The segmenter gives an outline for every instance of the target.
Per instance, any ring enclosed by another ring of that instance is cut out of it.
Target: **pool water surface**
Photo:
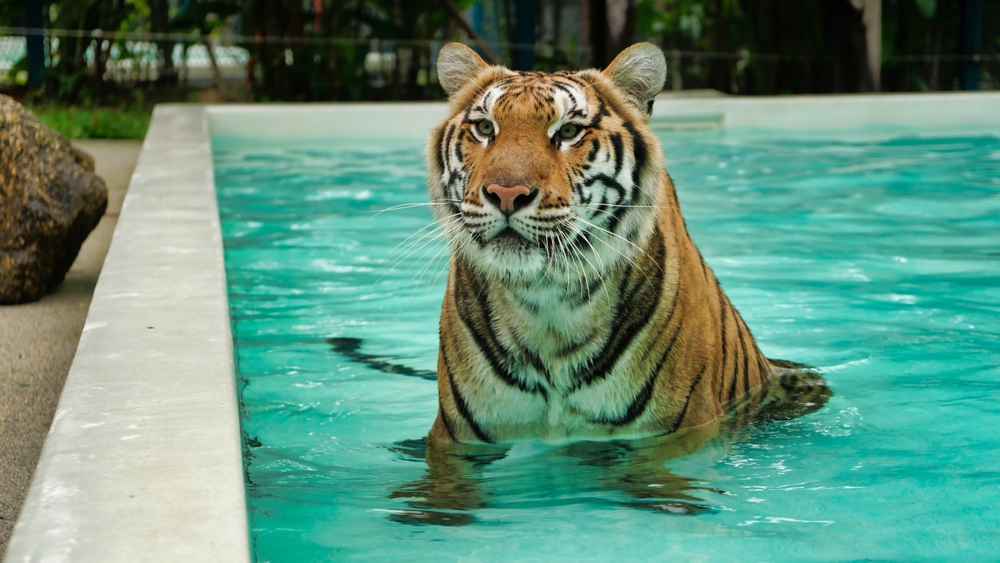
[[[419,444],[436,415],[437,326],[447,273],[447,248],[430,218],[427,202],[422,142],[363,143],[329,140],[285,144],[216,139],[213,148],[237,366],[241,386],[252,546],[257,562],[372,561],[561,561],[760,560],[773,561],[994,559],[1000,540],[1000,262],[1000,137],[901,135],[888,141],[864,135],[840,141],[796,140],[781,135],[714,132],[661,134],[664,151],[692,236],[766,355],[816,365],[836,393],[822,410],[800,418],[746,429],[731,439],[714,439],[691,454],[665,462],[666,473],[688,484],[697,514],[676,515],[631,507],[621,489],[601,481],[602,465],[582,462],[566,448],[526,443],[483,466],[475,478],[485,500],[452,526],[403,524],[397,517],[413,500],[397,493],[427,474]]]

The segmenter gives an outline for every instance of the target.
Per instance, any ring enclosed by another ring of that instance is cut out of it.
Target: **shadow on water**
[[[401,359],[395,356],[379,356],[367,354],[360,351],[362,343],[362,339],[349,337],[336,337],[325,339],[333,351],[355,362],[362,364],[371,369],[388,373],[431,380],[436,380],[436,372],[417,369],[389,361]]]
[[[392,521],[414,525],[464,526],[477,522],[476,511],[489,508],[522,508],[577,504],[621,506],[673,515],[696,515],[714,512],[711,495],[728,495],[726,491],[704,485],[702,480],[676,475],[666,465],[669,461],[690,455],[712,441],[724,448],[730,443],[750,438],[754,428],[770,422],[796,418],[822,408],[832,395],[823,377],[808,366],[780,360],[771,360],[780,370],[767,387],[731,406],[728,415],[708,425],[661,436],[634,440],[584,441],[555,446],[538,445],[531,455],[510,459],[513,447],[502,445],[438,443],[424,438],[399,442],[389,448],[403,459],[427,464],[423,477],[393,488],[388,498],[404,500],[408,508],[388,511]],[[390,362],[400,358],[360,353],[362,341],[354,338],[328,338],[334,351],[378,371],[435,380],[435,373]]]

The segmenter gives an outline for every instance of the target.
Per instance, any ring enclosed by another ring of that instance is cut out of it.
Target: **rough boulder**
[[[0,304],[24,303],[36,300],[61,283],[89,233],[96,227],[106,208],[107,192],[105,184],[94,172],[94,161],[91,156],[75,148],[63,137],[43,125],[29,112],[11,98],[0,95]]]

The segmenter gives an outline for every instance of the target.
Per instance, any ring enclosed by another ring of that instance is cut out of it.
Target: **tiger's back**
[[[673,185],[665,170],[660,143],[645,124],[666,70],[661,52],[645,43],[626,50],[603,72],[590,70],[573,73],[521,73],[486,65],[470,49],[454,43],[443,49],[438,65],[442,83],[451,96],[451,115],[433,132],[428,147],[429,185],[436,213],[452,243],[448,283],[442,310],[438,368],[439,412],[430,436],[439,441],[508,442],[526,439],[563,440],[644,437],[703,425],[722,417],[733,404],[767,400],[766,386],[780,371],[766,359],[687,233]]]

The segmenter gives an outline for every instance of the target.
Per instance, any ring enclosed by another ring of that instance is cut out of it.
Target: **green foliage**
[[[75,139],[101,138],[118,139],[144,139],[151,117],[151,111],[139,105],[118,108],[98,107],[64,106],[47,103],[26,105],[34,113],[41,122],[68,138]]]
[[[240,13],[241,7],[238,2],[222,0],[208,0],[186,4],[169,22],[169,29],[179,31],[197,30],[203,33],[207,33],[220,25],[224,18]]]
[[[42,92],[36,93],[34,97],[45,99],[51,102],[58,102],[68,104],[91,105],[95,100],[97,93],[95,81],[91,75],[84,70],[77,70],[70,72],[62,73],[49,69]]]
[[[242,45],[252,54],[254,99],[288,101],[442,99],[444,94],[436,84],[429,84],[425,78],[434,57],[430,42],[442,42],[456,38],[454,22],[443,2],[435,0],[379,0],[323,1],[323,10],[314,10],[315,3],[298,0],[245,0],[239,3],[241,32],[244,36],[285,37],[290,41],[250,42]],[[380,53],[409,63],[399,66],[382,81],[365,71],[366,56],[376,44]],[[474,4],[475,0],[454,1],[457,10],[463,10]],[[422,82],[416,77],[422,68],[425,77]],[[191,20],[209,16],[203,12]]]
[[[865,37],[861,13],[846,0],[639,0],[636,6],[637,30],[640,37],[675,52],[671,64],[671,84],[690,88],[711,88],[727,92],[749,94],[855,92],[872,86],[867,73]],[[889,91],[947,90],[956,88],[962,67],[964,0],[882,0],[881,90]],[[989,58],[1000,53],[1000,0],[982,1],[982,43],[978,51],[986,56],[981,66],[985,88],[992,83],[984,77],[1000,75],[1000,65]]]
[[[929,19],[933,17],[935,13],[936,9],[936,0],[913,0],[915,1],[920,12],[925,18]]]
[[[108,56],[136,57],[123,39],[122,32],[182,33],[196,41],[199,34],[221,43],[226,36],[240,35],[250,56],[247,72],[249,96],[258,101],[294,101],[443,99],[443,92],[431,78],[436,48],[448,40],[468,39],[443,0],[45,0],[48,27],[83,32],[105,30],[99,38],[60,37],[43,88],[35,98],[82,107],[131,104],[129,91],[104,78]],[[670,87],[707,88],[743,94],[856,92],[866,79],[865,37],[860,13],[848,0],[629,0],[633,8],[625,27],[635,40],[650,40],[669,52]],[[963,0],[882,0],[882,89],[888,91],[952,89],[961,71]],[[579,20],[581,34],[566,28],[560,41],[559,6],[572,9],[596,6],[605,0],[536,0],[538,25],[554,27],[538,38],[536,69],[559,70],[588,64],[584,57],[600,44],[593,33],[582,33],[587,24]],[[984,76],[1000,76],[1000,65],[990,57],[1000,54],[1000,0],[982,1]],[[500,59],[510,60],[510,10],[516,0],[489,0],[499,34],[491,31]],[[160,65],[155,88],[180,88],[181,78],[170,57],[175,40],[156,40]],[[24,0],[0,0],[0,25],[20,25]],[[459,13],[485,0],[451,0]],[[589,36],[592,49],[578,49],[575,42]],[[220,92],[227,89],[218,72],[214,76]],[[570,51],[584,54],[569,58]]]
[[[0,0],[0,25],[11,25],[20,20],[24,15],[25,4],[24,0]]]

